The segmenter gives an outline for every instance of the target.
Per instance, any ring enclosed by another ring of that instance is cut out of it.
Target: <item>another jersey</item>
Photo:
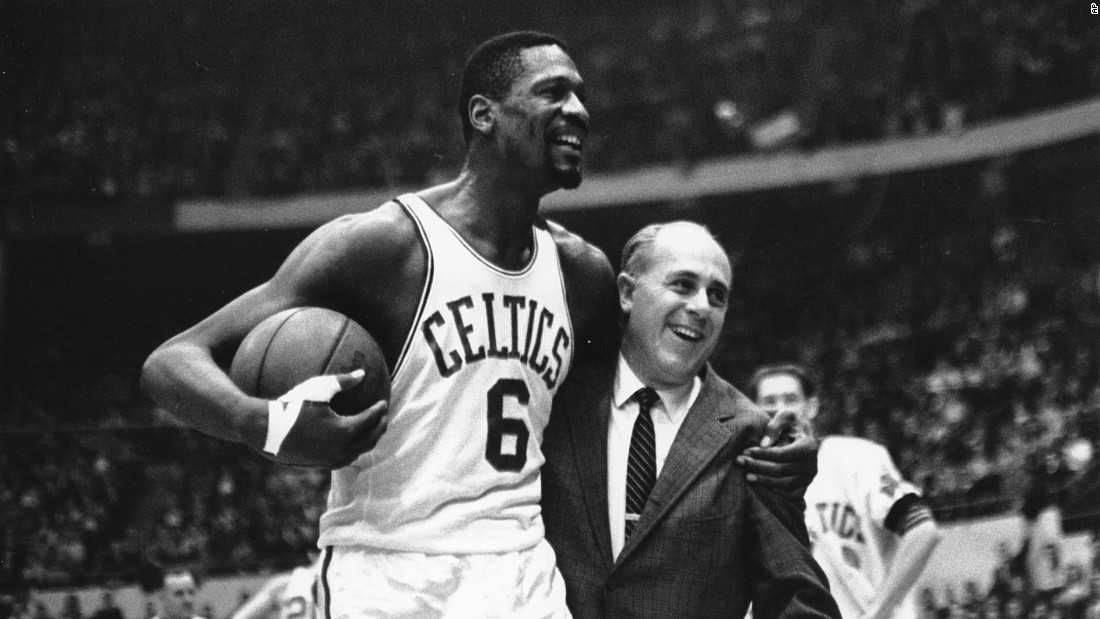
[[[1027,523],[1028,546],[1027,565],[1032,587],[1038,592],[1048,592],[1057,590],[1064,586],[1066,578],[1063,545],[1062,515],[1060,508],[1054,505],[1049,505],[1041,510],[1032,522]]]
[[[318,616],[316,609],[316,586],[318,575],[315,564],[308,567],[297,567],[291,573],[286,585],[278,597],[278,619],[313,619]]]
[[[427,272],[418,312],[393,373],[388,428],[375,448],[347,467],[333,472],[327,512],[322,516],[319,545],[360,545],[388,550],[434,554],[500,553],[531,548],[545,536],[540,510],[543,431],[548,422],[553,397],[571,366],[574,338],[556,244],[548,231],[534,227],[533,256],[526,267],[516,272],[498,268],[482,257],[422,199],[409,193],[397,199],[417,226],[427,254]]]
[[[813,547],[813,554],[828,576],[831,590],[844,618],[861,617],[883,582],[899,538],[884,526],[887,515],[898,500],[910,494],[920,494],[918,488],[903,480],[885,447],[861,438],[833,436],[821,441],[818,457],[818,472],[805,493],[807,526]],[[895,612],[895,618],[914,617],[916,609],[911,596]]]

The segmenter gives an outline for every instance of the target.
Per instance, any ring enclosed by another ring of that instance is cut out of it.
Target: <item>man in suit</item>
[[[800,500],[790,500],[759,484],[749,485],[734,458],[759,441],[769,418],[706,365],[723,327],[732,276],[728,257],[706,229],[689,221],[643,227],[626,245],[617,284],[624,325],[619,356],[574,371],[558,393],[543,443],[543,510],[547,538],[554,548],[566,586],[568,604],[575,617],[743,617],[751,601],[756,617],[840,617],[823,574],[810,555]]]

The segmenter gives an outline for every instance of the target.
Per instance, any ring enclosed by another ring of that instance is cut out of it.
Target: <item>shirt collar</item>
[[[666,415],[672,420],[686,413],[700,392],[702,381],[697,375],[690,384],[669,390],[655,389],[660,397]],[[613,402],[616,407],[622,409],[639,389],[646,386],[637,376],[620,352],[613,390]]]

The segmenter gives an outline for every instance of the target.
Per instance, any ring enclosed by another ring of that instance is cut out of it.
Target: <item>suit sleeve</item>
[[[758,491],[755,498],[763,502],[764,506],[772,512],[776,519],[781,524],[806,547],[810,549],[810,542],[805,520],[806,503],[802,495],[794,496],[789,493],[779,493],[769,490],[764,486],[749,484]],[[766,432],[767,419],[761,414],[749,424],[741,435],[745,445],[756,445]],[[757,407],[746,398],[744,402],[753,409]],[[817,456],[815,451],[814,455],[815,461]]]
[[[827,578],[809,552],[805,525],[802,513],[794,513],[792,504],[766,489],[751,486],[747,494],[746,523],[751,530],[746,533],[749,544],[746,568],[752,590],[754,614],[755,619],[828,617],[840,619],[840,612],[830,592]],[[801,536],[795,534],[796,529],[801,532]],[[791,521],[797,519],[797,526]]]
[[[762,508],[768,510],[777,522],[781,525],[800,543],[807,549],[811,548],[805,517],[806,503],[802,497],[795,498],[785,494],[781,494],[762,488],[758,488],[753,500],[762,504]]]

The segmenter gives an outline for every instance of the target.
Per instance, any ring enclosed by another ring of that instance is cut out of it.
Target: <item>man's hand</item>
[[[354,415],[339,415],[332,410],[328,403],[335,394],[358,384],[363,379],[363,372],[359,370],[350,373],[314,377],[297,386],[277,400],[269,402],[267,440],[262,452],[266,457],[280,463],[295,466],[332,469],[347,466],[375,446],[387,427],[387,401],[381,401]]]
[[[759,447],[751,447],[738,457],[738,463],[746,469],[748,481],[768,487],[782,494],[801,500],[807,488],[817,472],[817,455],[819,443],[814,435],[810,420],[792,411],[783,411],[774,416],[769,423]]]

